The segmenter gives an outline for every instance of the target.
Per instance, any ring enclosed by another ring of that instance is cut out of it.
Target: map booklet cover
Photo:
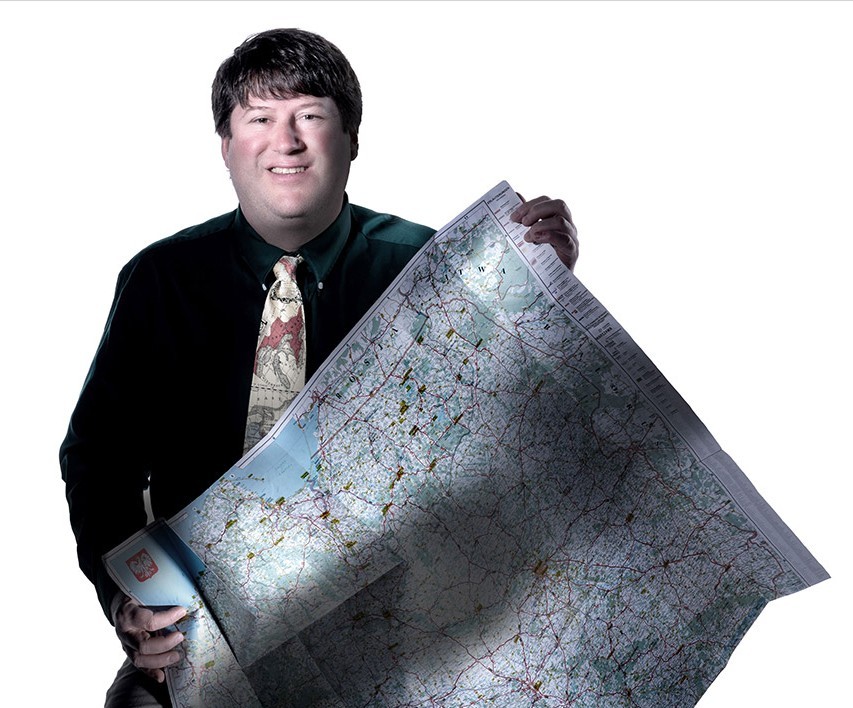
[[[724,666],[736,645],[768,602],[825,580],[827,573],[763,499],[660,372],[602,305],[547,247],[523,242],[524,227],[508,220],[520,199],[507,183],[500,183],[442,229],[416,256],[307,384],[269,435],[188,507],[168,521],[159,520],[104,556],[112,576],[125,592],[145,606],[185,605],[183,660],[166,671],[175,706],[386,706],[539,705],[680,707],[694,705]]]

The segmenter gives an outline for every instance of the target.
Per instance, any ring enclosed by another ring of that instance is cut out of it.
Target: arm
[[[514,221],[530,227],[524,237],[526,241],[534,243],[549,243],[569,270],[573,270],[579,256],[579,243],[576,229],[569,208],[563,200],[553,200],[545,196],[541,196],[524,203],[515,210],[510,218]]]
[[[102,338],[83,386],[59,454],[72,528],[77,541],[77,552],[80,568],[95,586],[104,613],[111,622],[115,620],[115,600],[123,597],[109,576],[101,558],[103,554],[143,527],[147,521],[143,498],[151,465],[151,454],[157,434],[152,422],[163,403],[163,372],[159,367],[157,322],[163,319],[158,293],[162,290],[154,267],[137,256],[122,270]]]
[[[140,415],[142,388],[135,369],[145,352],[140,332],[143,328],[141,293],[136,292],[133,266],[127,266],[120,274],[114,299],[102,338],[84,384],[60,450],[60,461],[72,527],[77,541],[78,560],[81,570],[94,584],[105,615],[111,619],[111,602],[118,589],[109,577],[101,559],[102,554],[146,524],[143,494],[149,476],[144,455],[144,414]]]
[[[161,655],[181,639],[153,637],[153,632],[172,623],[175,613],[154,613],[133,603],[120,592],[109,576],[101,558],[104,553],[144,526],[147,521],[142,494],[148,482],[151,421],[158,395],[156,362],[151,325],[152,318],[157,318],[156,277],[135,259],[121,273],[103,336],[85,382],[60,451],[60,460],[72,526],[77,542],[79,565],[94,584],[105,615],[114,623],[122,643],[138,667],[157,671],[151,675],[156,679],[164,657],[152,660],[149,654]]]

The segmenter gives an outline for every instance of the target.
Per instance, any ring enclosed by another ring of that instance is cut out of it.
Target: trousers
[[[105,708],[171,708],[171,704],[166,683],[159,683],[137,669],[127,658],[117,673],[114,682],[108,690],[106,695]]]

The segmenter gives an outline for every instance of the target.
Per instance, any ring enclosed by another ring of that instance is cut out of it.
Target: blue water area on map
[[[247,465],[234,476],[240,478],[240,484],[249,490],[265,497],[273,502],[283,497],[288,498],[310,483],[315,482],[317,474],[314,458],[317,448],[317,427],[316,408],[312,408],[309,412],[299,417],[298,421],[293,419],[283,427],[276,438]]]

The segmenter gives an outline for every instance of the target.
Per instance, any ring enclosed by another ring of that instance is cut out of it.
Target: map
[[[129,595],[148,605],[188,604],[186,658],[167,674],[174,704],[182,706],[378,706],[463,705],[684,706],[696,703],[767,602],[828,578],[825,571],[770,508],[677,393],[595,297],[561,264],[551,249],[524,243],[524,228],[508,219],[520,199],[502,182],[439,232],[419,253],[306,386],[270,434],[202,496],[171,520],[148,527],[106,557],[112,574]]]

